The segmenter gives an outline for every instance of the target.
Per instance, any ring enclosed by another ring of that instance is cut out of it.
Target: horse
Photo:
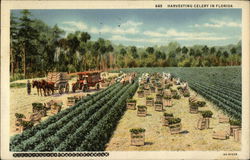
[[[48,82],[44,80],[41,80],[41,83],[43,87],[44,87],[47,92],[47,93],[49,96],[51,91],[51,94],[54,94],[54,90],[55,90],[54,86],[54,82]]]
[[[37,80],[33,80],[32,82],[32,86],[33,88],[36,87],[37,89],[38,97],[40,92],[41,97],[42,95],[42,91],[41,82]]]

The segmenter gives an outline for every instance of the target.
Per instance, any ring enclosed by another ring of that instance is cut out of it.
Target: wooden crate
[[[128,103],[127,101],[127,109],[135,110],[136,108],[136,103]]]
[[[163,101],[163,105],[167,107],[168,107],[172,106],[172,100],[170,99],[164,99]]]
[[[234,141],[239,142],[241,142],[241,129],[233,129],[233,133]]]
[[[152,93],[155,93],[155,88],[150,88],[150,92]]]
[[[62,105],[61,107],[61,105],[54,103],[56,104],[51,105],[51,112],[52,114],[56,114],[60,112],[61,110]]]
[[[197,127],[197,128],[201,130],[205,129],[209,129],[210,127],[210,119],[208,118],[201,118],[198,120]]]
[[[234,129],[240,129],[240,126],[232,125],[230,125],[230,136],[233,136],[234,134]]]
[[[131,145],[136,146],[140,146],[144,145],[145,141],[145,133],[144,132],[142,133],[137,133],[139,134],[131,133]]]
[[[103,82],[105,83],[101,83],[101,87],[103,87],[104,88],[109,86],[109,82]]]
[[[15,131],[19,132],[17,133],[22,133],[23,131],[23,126],[21,125],[21,121],[25,120],[23,119],[25,118],[19,119],[16,118],[15,123]]]
[[[74,106],[76,101],[76,98],[74,97],[67,97],[67,106]]]
[[[200,118],[198,121],[197,126],[198,129],[202,130],[206,128],[206,123],[204,118]]]
[[[161,104],[155,104],[155,111],[163,111],[163,105]]]
[[[229,117],[226,117],[222,115],[220,115],[219,118],[219,123],[229,123]]]
[[[228,139],[228,135],[226,131],[217,131],[215,132],[214,130],[212,137],[214,139],[224,140]]]
[[[177,124],[173,124],[169,125],[171,135],[172,134],[177,134],[181,132],[182,125],[180,124],[182,123],[175,123]]]
[[[168,126],[169,124],[168,120],[171,118],[174,118],[171,116],[163,116],[162,121],[163,126]]]
[[[196,97],[192,96],[193,97],[189,97],[189,104],[193,103],[197,101]]]
[[[149,96],[150,94],[150,90],[148,89],[144,89],[144,94],[145,96]]]
[[[163,101],[163,97],[161,96],[156,96],[156,100],[154,101],[158,101],[162,102]]]
[[[163,94],[163,90],[160,90],[158,88],[156,93],[159,94]]]
[[[137,92],[139,98],[143,98],[144,96],[144,92]]]
[[[195,108],[190,107],[190,113],[193,114],[197,114],[198,112],[198,108],[199,107]]]
[[[154,106],[154,100],[153,99],[151,100],[147,100],[146,98],[146,106]]]
[[[137,116],[140,117],[146,117],[147,113],[147,110],[137,110]]]
[[[39,122],[41,121],[42,115],[39,113],[34,113],[32,114],[31,114],[29,119],[25,119],[25,121],[33,121],[34,123]]]

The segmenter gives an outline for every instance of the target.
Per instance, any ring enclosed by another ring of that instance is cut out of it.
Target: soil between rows
[[[201,114],[189,114],[189,107],[188,98],[182,97],[178,100],[173,100],[173,107],[164,107],[165,112],[172,113],[174,114],[174,117],[178,117],[182,119],[182,130],[181,134],[171,135],[168,127],[162,125],[161,119],[164,113],[156,111],[154,107],[147,107],[147,117],[137,117],[137,110],[127,110],[124,114],[122,118],[119,122],[115,131],[110,141],[107,145],[106,151],[161,151],[159,150],[173,151],[236,151],[240,150],[240,143],[234,141],[232,136],[226,140],[220,140],[212,139],[213,131],[223,130],[229,132],[229,123],[219,123],[218,116],[224,114],[219,110],[210,102],[202,97],[203,96],[197,95],[198,99],[206,101],[206,106],[198,109],[201,110],[211,110],[213,113],[213,118],[210,119],[210,128],[212,129],[202,130],[196,129],[198,119],[201,117]],[[146,129],[145,136],[145,146],[131,146],[130,132],[128,131],[132,128],[142,128]],[[137,105],[145,105],[146,98],[138,98],[137,92],[132,99],[137,99]],[[190,89],[191,96],[197,94]],[[155,97],[155,92],[151,96]],[[172,88],[176,89],[176,85]]]

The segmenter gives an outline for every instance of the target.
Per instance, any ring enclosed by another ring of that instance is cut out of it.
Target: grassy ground
[[[205,107],[200,108],[200,110],[211,110],[214,114],[210,121],[210,125],[211,129],[204,130],[200,130],[196,129],[197,122],[201,115],[199,114],[190,114],[189,109],[188,98],[181,97],[181,99],[177,100],[173,100],[173,107],[164,108],[166,112],[173,113],[175,117],[178,117],[182,119],[182,134],[171,135],[168,127],[162,125],[161,119],[163,115],[163,112],[154,111],[154,107],[147,107],[147,111],[148,115],[145,117],[137,117],[137,110],[127,110],[120,121],[110,141],[107,145],[106,151],[157,151],[161,150],[176,151],[193,151],[191,150],[200,151],[233,151],[240,150],[240,143],[234,141],[232,136],[231,138],[226,140],[218,140],[212,139],[213,131],[220,130],[229,131],[229,123],[223,124],[218,122],[218,116],[222,114],[214,105],[207,101],[205,102],[207,103]],[[145,145],[140,147],[130,145],[130,135],[129,128],[146,128],[145,137]],[[138,98],[136,93],[133,98],[137,100],[137,105],[145,105],[145,98]],[[198,100],[205,100],[204,98],[198,95]],[[195,95],[195,92],[191,91],[191,95]],[[155,97],[155,93],[151,95]]]

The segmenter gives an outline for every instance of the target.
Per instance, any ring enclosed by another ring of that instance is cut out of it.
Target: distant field
[[[157,72],[167,72],[171,73],[174,77],[178,77],[182,80],[188,82],[190,87],[195,91],[214,103],[227,114],[236,119],[241,119],[241,111],[242,113],[241,105],[242,107],[241,101],[242,101],[241,66],[235,67],[170,67],[162,68],[164,67],[148,68],[132,68],[120,69],[125,72],[130,72],[134,71],[139,72],[150,72],[148,73]]]

